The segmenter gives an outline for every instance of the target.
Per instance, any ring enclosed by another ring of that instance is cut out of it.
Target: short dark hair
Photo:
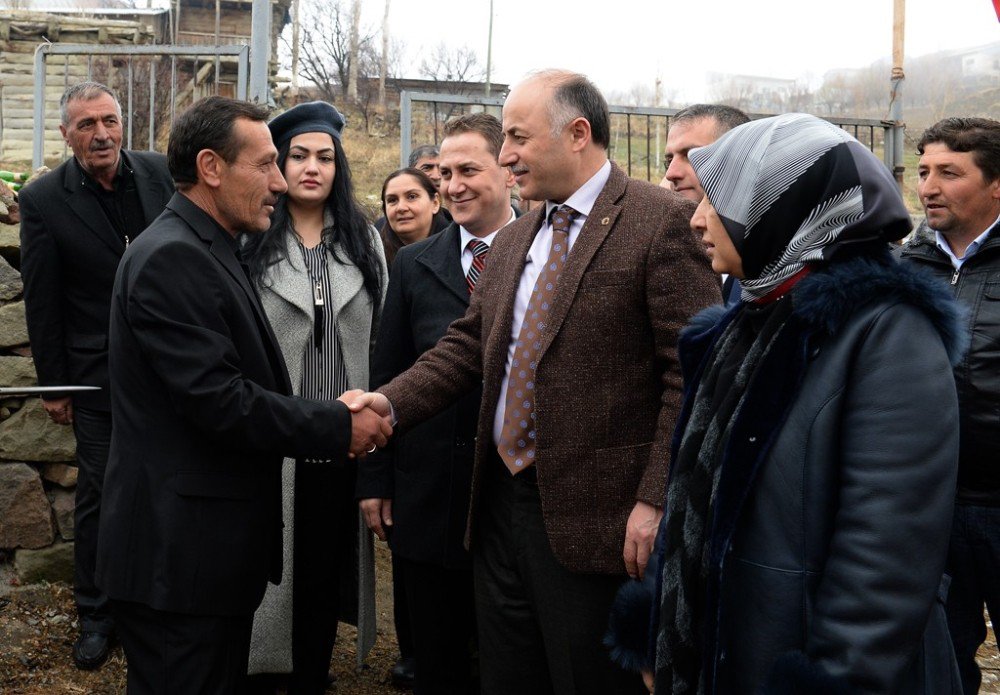
[[[671,126],[681,122],[692,121],[708,118],[713,119],[717,125],[717,136],[751,120],[749,116],[741,110],[734,107],[722,104],[694,104],[681,110],[671,118]]]
[[[182,190],[197,183],[197,156],[200,151],[209,149],[219,154],[225,162],[230,163],[236,159],[243,144],[237,136],[234,127],[236,120],[243,119],[265,123],[269,115],[268,109],[257,104],[219,96],[211,96],[195,103],[178,117],[171,130],[167,152],[168,169],[177,188]]]
[[[436,158],[440,156],[440,151],[438,147],[434,145],[424,145],[419,147],[418,147],[411,152],[408,159],[408,168],[416,167],[417,162],[423,158]]]
[[[557,134],[570,122],[580,116],[589,122],[591,129],[591,137],[594,143],[606,149],[610,144],[610,116],[607,103],[602,93],[585,75],[561,70],[547,70],[537,74],[538,78],[548,81],[554,88],[549,108],[553,131]]]
[[[64,127],[69,125],[68,104],[73,101],[89,101],[97,98],[104,94],[111,96],[121,114],[121,107],[117,95],[112,89],[103,84],[93,81],[85,81],[67,88],[59,100],[61,122]]]
[[[486,142],[491,153],[498,159],[503,144],[504,136],[501,122],[494,116],[484,113],[470,113],[448,121],[444,126],[443,131],[444,138],[454,135],[465,133],[476,133],[482,136]]]
[[[982,171],[986,182],[990,182],[1000,179],[1000,122],[992,119],[972,117],[954,117],[941,120],[925,130],[917,146],[918,153],[922,155],[927,144],[942,143],[954,152],[971,152],[976,166]]]

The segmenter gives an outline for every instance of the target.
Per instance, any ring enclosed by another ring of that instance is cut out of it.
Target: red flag
[[[1000,20],[1000,0],[993,0],[993,4],[997,14],[998,20],[999,22]]]

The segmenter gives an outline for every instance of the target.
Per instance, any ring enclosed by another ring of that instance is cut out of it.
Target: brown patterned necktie
[[[535,462],[535,377],[542,333],[545,328],[559,278],[565,263],[569,248],[568,237],[571,224],[578,212],[563,204],[552,212],[552,243],[547,261],[538,277],[523,318],[511,364],[505,401],[504,422],[497,447],[500,456],[514,476]]]

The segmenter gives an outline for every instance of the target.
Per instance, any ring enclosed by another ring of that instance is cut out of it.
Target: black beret
[[[294,136],[304,133],[316,132],[329,133],[336,141],[340,140],[342,130],[345,124],[344,116],[331,104],[321,101],[314,101],[297,105],[277,116],[268,124],[275,146],[279,149],[290,141]]]

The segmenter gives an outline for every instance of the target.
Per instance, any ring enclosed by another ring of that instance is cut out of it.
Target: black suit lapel
[[[454,294],[465,304],[469,304],[469,293],[465,276],[462,271],[460,241],[460,233],[458,225],[453,223],[439,234],[434,236],[415,260],[426,268],[439,280],[442,285]]]
[[[67,161],[63,185],[68,192],[66,200],[68,207],[77,215],[84,227],[97,237],[100,241],[108,246],[120,257],[124,252],[125,246],[123,239],[115,232],[112,224],[108,218],[93,192],[86,190],[84,183],[84,175],[74,157]]]
[[[286,366],[280,352],[279,346],[264,312],[258,296],[230,244],[222,235],[225,234],[204,211],[180,193],[176,193],[168,203],[166,207],[181,216],[202,240],[209,244],[209,251],[239,286],[245,295],[256,320],[261,338],[271,363],[276,382],[282,385],[283,394],[290,395],[292,391]]]
[[[134,156],[128,158],[123,150],[126,165],[130,167],[134,173],[134,179],[146,226],[152,223],[163,211],[163,201],[168,200],[172,195],[172,189],[165,185],[160,176],[150,170],[142,159]]]

